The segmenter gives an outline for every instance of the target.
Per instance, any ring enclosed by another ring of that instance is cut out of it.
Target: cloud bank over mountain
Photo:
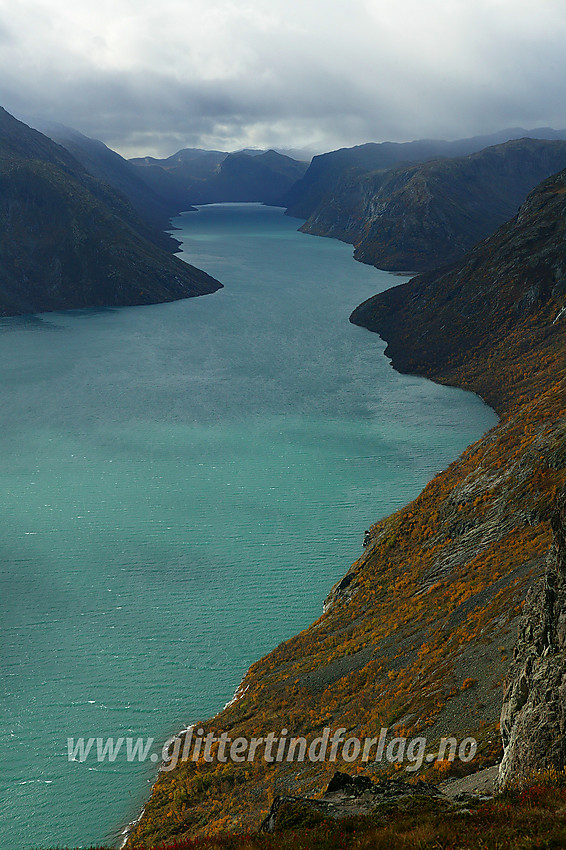
[[[403,140],[430,136],[452,138],[493,131],[505,126],[566,125],[563,88],[566,77],[566,8],[561,0],[478,0],[473,4],[450,0],[400,0],[394,5],[383,0],[181,0],[100,0],[95,4],[78,0],[71,6],[64,0],[21,0],[16,5],[0,0],[0,103],[20,117],[60,121],[98,138],[127,155],[146,153],[166,156],[179,148],[193,146],[227,150],[250,146],[310,145],[321,150],[373,140]]]

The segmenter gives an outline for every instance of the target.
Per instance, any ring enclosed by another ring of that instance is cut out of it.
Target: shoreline
[[[119,834],[124,837],[119,846],[119,850],[125,847],[130,835],[141,821],[145,812],[147,803],[151,796],[146,800],[139,815],[125,826],[121,830]],[[247,670],[234,693],[234,696],[210,719],[213,719],[221,715],[223,711],[236,703],[243,697],[247,690],[246,687],[242,692],[242,686],[248,672]],[[185,728],[177,732],[167,740],[171,740],[181,738],[193,729],[201,721],[196,721]],[[164,762],[162,761],[158,768],[156,776],[151,785],[151,793],[163,770],[163,766]]]
[[[531,199],[518,216],[474,249],[461,268],[419,276],[402,292],[393,287],[370,300],[363,325],[388,343],[392,369],[474,392],[501,419],[406,506],[376,524],[373,546],[354,566],[339,603],[330,609],[323,630],[318,622],[256,664],[244,707],[226,715],[236,733],[275,728],[286,718],[306,716],[305,727],[315,730],[339,720],[353,731],[384,712],[405,729],[434,734],[478,733],[483,743],[475,770],[498,761],[502,746],[498,726],[503,698],[500,685],[507,674],[525,594],[544,568],[552,537],[548,519],[558,488],[564,485],[563,374],[564,328],[548,333],[564,313],[563,299],[542,299],[535,310],[516,293],[517,264],[532,267],[532,229],[540,227],[539,209]],[[213,778],[205,764],[180,777],[187,782],[188,802],[196,819],[192,836],[227,825],[229,831],[248,830],[260,814],[259,792],[267,790],[268,770],[224,796],[209,812],[214,793],[200,797],[196,783]],[[544,259],[551,271],[561,260],[561,231],[545,249]],[[151,802],[150,813],[158,813],[170,789],[164,784]],[[332,665],[342,660],[339,694],[333,691]],[[509,310],[522,306],[524,322],[509,327]],[[304,772],[296,776],[301,791],[312,794],[312,781]],[[313,701],[311,684],[327,686],[327,695]],[[282,770],[277,778],[293,793],[293,778]],[[372,650],[361,666],[353,663],[365,647]],[[263,691],[270,683],[278,685],[266,702]],[[470,312],[470,288],[478,296]],[[145,834],[150,841],[156,830],[152,824]],[[555,206],[563,205],[560,186]],[[462,311],[467,321],[454,322]],[[441,281],[431,296],[430,285]]]

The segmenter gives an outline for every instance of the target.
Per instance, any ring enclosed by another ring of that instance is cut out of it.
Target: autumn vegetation
[[[537,850],[566,847],[566,788],[539,782],[522,791],[510,791],[490,801],[465,803],[453,809],[432,801],[425,806],[408,805],[404,810],[389,810],[371,816],[345,819],[338,822],[323,818],[314,824],[300,826],[295,823],[283,831],[271,835],[246,833],[176,840],[155,846],[150,850],[389,850],[393,847],[402,850],[516,850]],[[109,850],[101,847],[89,850]]]

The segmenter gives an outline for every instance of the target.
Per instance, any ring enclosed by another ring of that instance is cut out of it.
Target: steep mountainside
[[[493,763],[502,756],[498,725],[502,700],[502,684],[516,639],[518,619],[526,592],[543,570],[551,539],[550,522],[556,497],[566,481],[566,258],[566,171],[534,190],[516,217],[447,273],[428,274],[374,297],[355,311],[352,320],[380,333],[388,341],[394,367],[480,392],[499,411],[501,422],[462,454],[447,470],[437,475],[411,504],[372,526],[366,551],[328,595],[325,613],[310,627],[250,667],[233,702],[203,726],[204,732],[225,733],[230,737],[304,736],[310,744],[327,728],[362,738],[378,736],[382,727],[388,729],[388,738],[426,736],[430,764],[425,758],[413,774],[396,765],[405,779],[420,772],[433,779],[447,774],[458,762],[434,761],[440,736],[474,737],[479,745],[475,760],[459,767],[471,771]],[[148,846],[160,839],[211,831],[257,828],[275,794],[308,794],[324,786],[334,771],[381,773],[385,763],[358,760],[269,762],[260,757],[249,761],[219,763],[216,743],[211,749],[212,760],[183,761],[173,770],[161,773],[128,846]]]
[[[351,320],[379,333],[389,344],[386,351],[398,371],[422,374],[445,383],[454,383],[477,392],[499,411],[509,408],[518,395],[538,396],[565,375],[566,361],[558,359],[554,362],[550,352],[558,353],[566,326],[566,310],[562,310],[566,294],[566,170],[545,181],[530,194],[516,217],[500,228],[494,235],[480,243],[453,269],[425,274],[368,300],[353,312]],[[494,380],[490,370],[495,368],[506,380]]]
[[[69,151],[88,173],[108,183],[127,198],[140,217],[161,231],[168,226],[171,216],[180,213],[186,207],[174,202],[174,198],[166,199],[161,197],[142,180],[138,169],[131,163],[109,148],[101,141],[89,138],[71,128],[55,123],[48,123],[37,127],[40,131]],[[170,248],[177,247],[177,243],[165,234],[161,233],[164,248],[170,240]]]
[[[280,205],[288,207],[287,215],[308,219],[325,199],[336,192],[336,184],[349,169],[356,168],[362,173],[388,169],[402,163],[421,162],[436,158],[464,156],[481,150],[486,147],[521,138],[566,139],[566,131],[557,131],[550,128],[540,128],[530,131],[513,127],[494,134],[449,142],[441,140],[422,140],[405,143],[370,143],[350,148],[344,148],[314,157],[303,179],[297,182],[280,200]]]
[[[453,262],[515,214],[530,190],[547,177],[566,167],[566,141],[553,141],[522,139],[487,148],[470,156],[439,160],[362,175],[356,170],[344,174],[332,194],[323,201],[301,228],[303,232],[340,238],[355,245],[355,258],[388,270],[408,269],[422,271],[446,265]]]
[[[162,176],[155,168],[159,168],[176,181],[177,191],[181,191],[187,203],[200,204],[227,202],[259,202],[272,204],[298,180],[303,176],[308,166],[307,162],[300,162],[271,150],[264,152],[242,152],[230,154],[214,151],[204,151],[196,149],[185,149],[163,161],[147,157],[130,160],[140,168],[141,177],[160,192],[157,182]]]
[[[161,302],[212,292],[221,285],[208,275],[173,256],[157,245],[156,230],[138,217],[126,198],[107,184],[88,174],[67,150],[14,118],[0,107],[0,316],[93,306],[120,306]]]
[[[217,184],[210,187],[211,191],[216,192],[216,197],[230,201],[260,201],[271,205],[298,180],[303,176],[308,166],[307,162],[299,162],[270,150],[262,154],[253,156],[243,153],[232,154],[223,161],[218,174]]]
[[[206,179],[212,176],[229,153],[215,150],[207,150],[195,148],[185,148],[168,157],[163,159],[148,156],[133,158],[129,160],[133,166],[146,168],[159,167],[168,172],[173,173],[188,180],[195,179]]]

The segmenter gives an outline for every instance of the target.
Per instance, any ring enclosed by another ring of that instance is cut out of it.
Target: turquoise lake
[[[351,245],[296,233],[299,222],[278,209],[253,205],[215,205],[174,220],[188,260],[218,278],[226,288],[208,296],[151,307],[77,311],[0,320],[1,405],[0,492],[2,532],[0,543],[1,684],[0,747],[0,848],[7,850],[120,842],[121,829],[139,813],[157,773],[155,762],[68,761],[68,737],[154,737],[157,749],[174,732],[223,709],[253,661],[318,618],[326,592],[361,553],[365,528],[415,497],[426,482],[497,421],[495,414],[474,395],[394,372],[379,337],[348,323],[349,312],[367,297],[404,280],[353,261]]]

